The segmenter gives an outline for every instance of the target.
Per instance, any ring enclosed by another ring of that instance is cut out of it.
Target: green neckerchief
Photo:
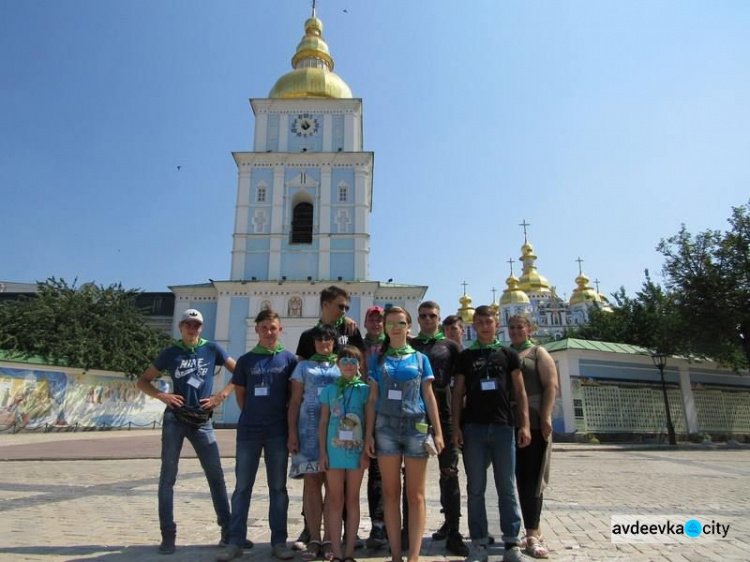
[[[408,343],[405,347],[397,348],[389,347],[386,353],[389,356],[397,356],[395,357],[411,354],[416,352]]]
[[[383,333],[376,337],[378,338],[372,339],[365,337],[364,341],[366,345],[366,346],[370,346],[375,345],[381,343],[385,340],[385,334]]]
[[[345,390],[350,387],[363,386],[368,386],[361,379],[360,375],[357,375],[351,379],[347,379],[343,376],[339,377],[335,379],[333,384],[335,384],[337,388],[337,396],[342,396]]]
[[[250,352],[253,353],[263,355],[274,355],[284,350],[284,348],[281,343],[277,343],[276,347],[272,349],[269,349],[260,345],[260,344],[256,345]]]
[[[481,344],[478,339],[471,345],[469,349],[475,350],[488,349],[497,349],[501,347],[501,342],[496,338],[493,343],[489,344]]]
[[[175,345],[180,348],[187,351],[191,352],[195,352],[197,348],[202,346],[208,343],[208,341],[202,338],[199,338],[197,345],[193,346],[188,345],[182,340],[176,340]]]
[[[416,339],[425,344],[427,344],[435,342],[446,339],[444,334],[439,331],[437,333],[431,336],[420,333],[416,338]]]
[[[524,343],[519,346],[511,345],[510,347],[517,352],[519,352],[529,348],[533,346],[534,345],[532,341],[527,339]]]
[[[344,324],[346,317],[347,316],[341,316],[340,318],[336,320],[333,324],[323,322],[321,318],[316,326],[316,327],[327,326],[331,326],[335,328],[338,328]]]
[[[335,363],[337,359],[337,354],[324,355],[316,353],[310,357],[311,362],[312,361]]]

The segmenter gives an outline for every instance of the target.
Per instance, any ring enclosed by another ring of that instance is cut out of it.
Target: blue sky
[[[653,249],[661,238],[676,233],[684,222],[691,231],[725,227],[732,206],[747,203],[750,192],[750,4],[743,1],[485,1],[320,0],[318,13],[339,74],[364,102],[365,149],[375,152],[371,279],[430,285],[429,295],[447,312],[457,307],[464,279],[475,305],[491,302],[491,288],[504,289],[509,258],[519,258],[524,235],[518,224],[527,219],[540,270],[565,295],[572,293],[580,255],[584,270],[608,295],[622,285],[631,293],[640,287],[645,267],[660,281],[661,256]],[[287,71],[310,8],[305,0],[130,0],[2,0],[0,12],[0,281],[34,281],[53,276],[153,290],[229,277],[237,171],[230,152],[252,150],[253,117],[247,98],[265,97],[277,78]]]

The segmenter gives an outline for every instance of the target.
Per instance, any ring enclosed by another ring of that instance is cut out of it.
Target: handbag
[[[189,427],[193,429],[198,429],[208,422],[212,416],[213,412],[208,410],[198,410],[183,406],[182,407],[172,410],[177,420]]]

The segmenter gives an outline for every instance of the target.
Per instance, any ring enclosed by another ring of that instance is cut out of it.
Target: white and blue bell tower
[[[270,307],[282,316],[282,344],[294,352],[301,332],[315,325],[320,315],[319,292],[331,284],[344,288],[351,296],[350,316],[362,326],[365,312],[370,306],[391,304],[405,307],[414,317],[428,286],[387,283],[369,280],[370,220],[373,189],[373,152],[363,151],[363,126],[362,99],[353,98],[349,86],[333,72],[334,62],[322,35],[323,24],[314,14],[304,23],[304,34],[292,59],[292,70],[279,78],[267,97],[249,100],[255,117],[253,151],[232,153],[239,172],[229,279],[194,285],[171,286],[176,297],[173,330],[178,335],[177,319],[186,308],[198,308],[205,318],[203,337],[217,341],[236,359],[257,344],[254,319],[261,310]],[[220,423],[235,423],[240,413],[235,401],[228,400],[214,418]],[[220,389],[232,377],[222,370],[214,384]]]

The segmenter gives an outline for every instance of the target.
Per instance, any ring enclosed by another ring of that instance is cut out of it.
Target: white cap
[[[203,324],[203,316],[198,310],[194,309],[189,309],[184,311],[181,316],[180,323],[184,322],[193,321],[200,322],[198,323]]]

